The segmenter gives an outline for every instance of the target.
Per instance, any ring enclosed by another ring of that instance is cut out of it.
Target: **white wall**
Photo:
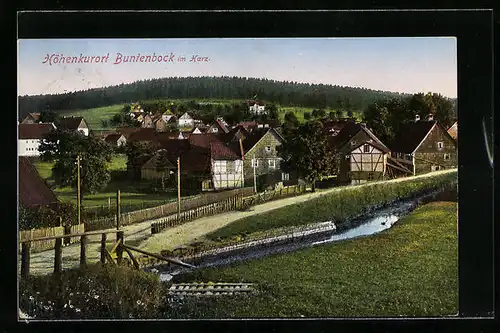
[[[375,171],[384,172],[384,156],[383,152],[371,146],[370,147],[370,153],[364,153],[364,144],[358,148],[352,151],[350,155],[351,171]],[[373,162],[371,161],[373,157]]]
[[[39,156],[40,154],[38,150],[39,149],[40,141],[39,139],[18,139],[18,156]]]
[[[215,160],[212,165],[213,175],[213,183],[215,189],[234,188],[243,186],[243,160],[234,160],[234,168],[230,169],[228,163],[222,160]]]

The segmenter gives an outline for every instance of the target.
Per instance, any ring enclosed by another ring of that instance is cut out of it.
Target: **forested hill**
[[[132,83],[54,95],[19,96],[19,111],[21,116],[31,112],[39,112],[47,109],[56,110],[71,110],[92,108],[123,103],[129,103],[141,100],[162,99],[207,99],[211,98],[222,99],[249,99],[255,96],[260,100],[287,106],[299,106],[319,108],[341,108],[361,110],[376,100],[406,95],[396,93],[379,91],[362,88],[345,87],[334,85],[312,84],[252,78],[230,77],[174,77],[136,81]]]

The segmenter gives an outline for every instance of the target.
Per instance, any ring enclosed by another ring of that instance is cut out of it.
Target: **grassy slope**
[[[224,268],[211,268],[198,271],[186,276],[176,278],[185,281],[217,281],[232,282],[241,281],[258,283],[263,290],[259,295],[241,299],[218,298],[203,304],[187,304],[187,311],[194,317],[222,318],[227,317],[287,317],[388,316],[430,316],[455,315],[458,310],[457,204],[450,202],[436,202],[421,207],[400,221],[392,228],[372,237],[361,238],[299,251],[289,254],[274,255],[262,259],[249,261]]]
[[[156,194],[151,194],[137,193],[134,189],[134,184],[130,182],[112,182],[100,193],[85,195],[83,199],[86,206],[89,207],[95,206],[108,205],[108,198],[111,198],[111,203],[114,203],[116,196],[116,190],[121,189],[121,202],[123,205],[132,204],[139,204],[143,202],[153,203],[152,202],[160,204],[170,200],[174,197],[169,194],[160,195]],[[61,201],[76,202],[77,194],[75,189],[68,187],[57,187],[53,190]],[[54,163],[50,162],[44,162],[36,161],[35,165],[40,174],[43,179],[47,179],[49,184],[53,185],[52,173],[51,169]],[[116,155],[109,165],[110,170],[126,170],[126,165],[127,159],[125,155]]]
[[[83,110],[67,111],[63,111],[62,116],[80,116],[84,117],[89,127],[93,130],[100,130],[111,129],[112,125],[106,128],[102,126],[101,120],[110,120],[114,114],[118,113],[122,109],[125,104],[116,104],[114,105]],[[283,120],[285,113],[289,111],[295,112],[299,121],[303,122],[304,118],[303,116],[304,112],[308,112],[312,113],[313,108],[296,106],[292,107],[288,106],[278,106],[280,120]],[[242,102],[244,100],[230,99],[226,100],[216,99],[193,99],[199,102],[203,102],[223,105]],[[354,111],[354,117],[361,121],[362,111]],[[191,100],[189,99],[179,99],[177,100],[168,100],[171,101],[175,101],[186,102]],[[330,111],[336,111],[333,109],[326,109],[327,116]],[[344,112],[344,118],[348,115]]]
[[[275,228],[287,227],[332,220],[337,224],[347,219],[363,212],[365,208],[390,201],[430,187],[437,184],[450,183],[456,179],[456,173],[437,175],[432,177],[412,179],[404,182],[388,183],[383,182],[360,187],[339,187],[337,191],[309,201],[277,209],[266,213],[247,217],[234,222],[206,236],[212,240],[225,239],[239,235],[261,232]],[[309,214],[304,214],[305,210]]]

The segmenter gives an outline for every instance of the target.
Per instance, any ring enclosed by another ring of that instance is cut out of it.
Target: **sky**
[[[207,76],[232,76],[262,78],[319,84],[339,85],[405,93],[434,92],[453,98],[457,97],[457,52],[456,39],[451,37],[403,38],[263,38],[249,39],[245,38],[165,39],[40,39],[36,40],[18,39],[18,95],[55,94],[133,82],[137,80],[168,77]],[[160,56],[170,62],[125,62],[124,56]],[[72,59],[79,59],[89,56],[87,63],[72,63]],[[62,63],[58,58],[62,56],[71,61]],[[190,61],[194,55],[202,61]],[[179,57],[184,57],[186,61],[180,61]],[[121,62],[116,58],[121,54]]]

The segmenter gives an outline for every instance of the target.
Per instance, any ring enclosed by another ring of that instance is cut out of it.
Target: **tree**
[[[349,118],[353,118],[353,111],[352,110],[348,110],[347,113],[347,115]]]
[[[147,142],[131,142],[127,143],[125,151],[127,156],[127,170],[129,174],[136,178],[140,177],[140,170],[144,162],[145,162],[152,157],[157,147],[153,143]]]
[[[326,117],[326,113],[324,109],[314,109],[312,112],[312,117],[320,119]]]
[[[157,156],[156,163],[156,171],[161,173],[161,179],[162,191],[166,191],[165,178],[165,172],[169,170],[167,167],[172,165],[171,164],[168,153],[166,150],[162,149],[162,150],[157,151],[156,156]]]
[[[80,161],[81,168],[80,173],[82,193],[94,193],[101,189],[108,184],[111,178],[108,164],[111,160],[112,154],[112,150],[110,146],[103,141],[92,136],[84,136],[78,133],[61,131],[54,131],[47,134],[45,138],[40,145],[41,159],[45,161],[56,161],[52,170],[54,177],[55,183],[60,186],[77,186],[77,165],[76,167],[77,156],[81,156]]]
[[[266,107],[269,117],[269,119],[276,120],[277,120],[279,116],[278,111],[278,109],[275,104],[268,104]]]
[[[279,156],[284,160],[283,165],[285,170],[293,170],[297,171],[299,176],[314,184],[315,181],[325,176],[331,175],[336,169],[335,164],[335,159],[334,155],[330,149],[328,144],[327,137],[324,131],[323,126],[318,120],[313,122],[308,122],[300,126],[294,131],[284,134],[285,141],[278,149]]]
[[[331,120],[336,120],[338,119],[337,114],[336,112],[332,111],[330,111],[328,115],[328,118]]]
[[[60,118],[58,114],[56,112],[49,110],[45,110],[41,112],[40,115],[39,121],[43,123],[51,123],[49,122],[57,123]]]
[[[337,119],[339,119],[343,117],[343,111],[341,109],[337,109],[335,112],[337,117]]]
[[[311,118],[311,113],[309,112],[304,112],[303,116],[305,120],[310,120]]]

